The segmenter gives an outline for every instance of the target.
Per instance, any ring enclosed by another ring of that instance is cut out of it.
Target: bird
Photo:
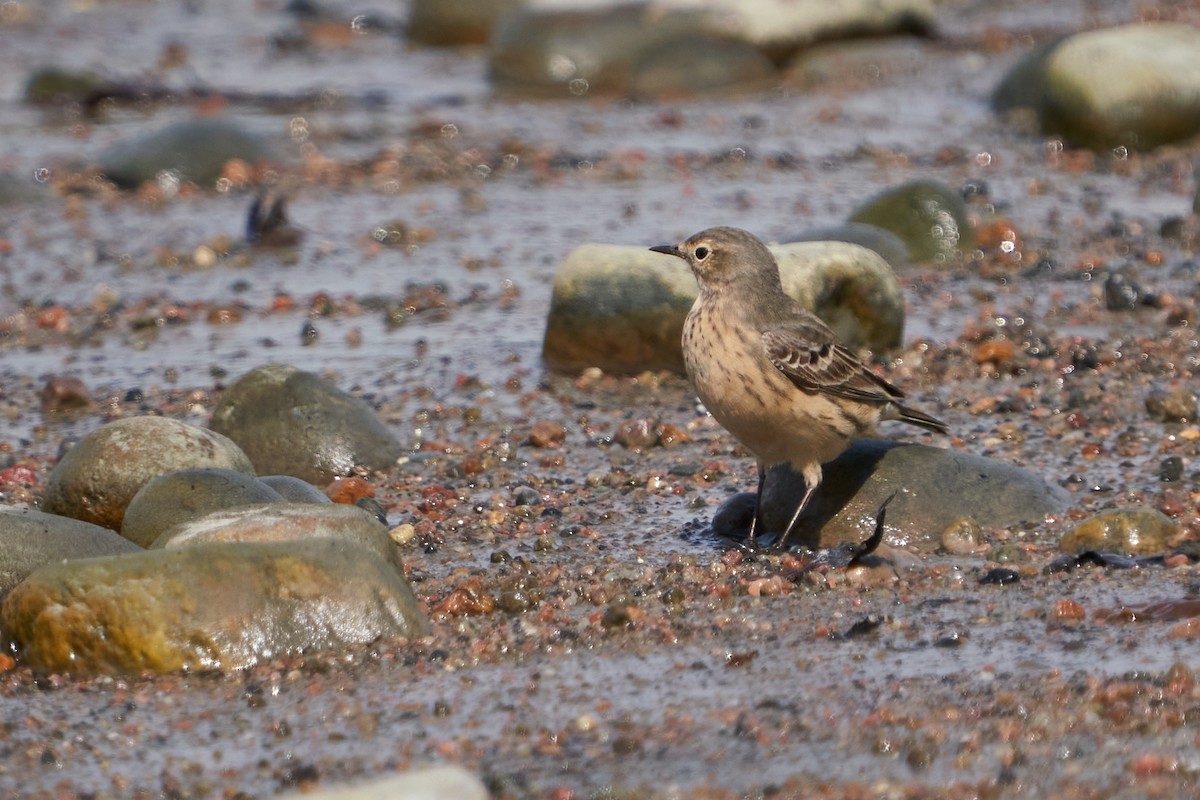
[[[713,227],[695,234],[677,244],[650,247],[651,251],[678,257],[688,264],[698,284],[699,293],[683,324],[682,348],[686,374],[706,410],[758,460],[758,492],[747,542],[752,549],[762,526],[761,498],[768,468],[785,462],[802,474],[806,489],[786,528],[772,545],[783,550],[822,479],[822,465],[837,457],[855,438],[870,433],[881,420],[899,420],[943,435],[949,427],[939,419],[903,404],[904,392],[871,370],[825,323],[784,291],[775,257],[759,237],[735,227]]]

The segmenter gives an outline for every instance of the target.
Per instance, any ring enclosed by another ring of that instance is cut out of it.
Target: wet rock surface
[[[222,468],[253,475],[254,469],[246,455],[229,439],[212,431],[165,417],[143,416],[119,420],[100,427],[72,446],[57,464],[48,479],[42,503],[42,510],[119,530],[128,504],[142,487],[158,476],[186,468]]]
[[[204,469],[191,469],[170,473],[156,478],[140,489],[127,506],[121,528],[121,535],[142,547],[148,547],[168,529],[205,516],[212,511],[243,505],[282,501],[282,496],[269,486],[250,475],[230,470]]]
[[[31,508],[4,506],[0,508],[0,598],[32,572],[45,565],[65,559],[86,558],[137,552],[140,548],[107,528],[57,515],[47,514]]]
[[[885,541],[921,553],[931,553],[942,544],[942,531],[966,517],[988,529],[1038,522],[1046,516],[1063,512],[1070,503],[1069,495],[1060,488],[1047,483],[1043,477],[1012,464],[949,449],[860,438],[839,457],[824,466],[824,479],[801,518],[792,543],[818,548],[863,540],[871,533],[879,507],[889,498]],[[763,519],[767,533],[785,529],[805,489],[802,475],[781,465],[769,471],[763,498]],[[730,518],[733,508],[723,515],[723,523],[731,532],[741,526]]]
[[[348,475],[358,466],[374,469],[386,469],[394,464],[402,449],[394,434],[381,424],[372,410],[361,400],[350,396],[316,375],[286,365],[272,365],[258,368],[244,375],[228,388],[212,414],[211,427],[239,444],[259,472],[284,474],[323,485],[337,477]]]
[[[404,577],[367,548],[327,538],[280,543],[208,544],[68,562],[40,568],[8,594],[0,611],[0,622],[23,661],[36,669],[85,675],[240,668],[291,653],[314,652],[370,643],[381,638],[421,636],[428,625]]]

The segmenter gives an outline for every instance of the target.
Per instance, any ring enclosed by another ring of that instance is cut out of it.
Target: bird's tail
[[[950,431],[948,425],[942,421],[925,413],[900,404],[893,404],[894,414],[889,416],[894,419],[912,424],[935,433],[946,434]]]

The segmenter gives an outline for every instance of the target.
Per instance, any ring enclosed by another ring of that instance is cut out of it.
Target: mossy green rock
[[[392,566],[363,546],[330,539],[310,539],[283,543],[214,544],[60,563],[37,570],[7,596],[0,611],[0,622],[22,661],[35,669],[82,674],[119,674],[207,669],[237,669],[282,656],[366,644],[381,638],[421,636],[429,627],[406,580]]]
[[[165,531],[216,511],[244,505],[278,502],[284,500],[279,493],[253,476],[227,469],[201,468],[182,470],[160,476],[151,481],[136,494],[128,505],[122,524],[121,535],[142,547],[148,547]]]
[[[195,467],[216,467],[254,475],[254,468],[247,456],[232,441],[218,433],[165,417],[141,416],[114,421],[97,429],[83,438],[62,457],[48,479],[42,506],[44,511],[86,521],[120,531],[127,506],[141,488],[159,475]]]
[[[211,428],[235,441],[249,457],[259,473],[291,475],[316,485],[326,485],[335,478],[349,475],[358,465],[379,471],[392,468],[404,449],[366,403],[343,392],[318,376],[286,365],[267,365],[248,372],[227,388],[212,416]]]
[[[1063,136],[1070,144],[1103,151],[1120,146],[1144,150],[1190,138],[1200,131],[1200,29],[1181,23],[1152,23],[1121,26],[1076,34],[1036,50],[1017,64],[993,93],[993,105],[999,112],[1023,106],[1035,110],[1044,134]]]
[[[1167,516],[1155,509],[1144,508],[1105,511],[1082,522],[1060,540],[1060,548],[1063,552],[1074,554],[1090,551],[1140,556],[1161,554],[1168,550],[1172,540],[1179,534],[1179,526]]]
[[[974,247],[974,236],[968,220],[965,203],[959,194],[942,184],[933,181],[917,180],[884,191],[870,199],[851,214],[849,221],[870,224],[892,232],[906,244],[910,257],[914,262],[957,263]]]
[[[549,367],[571,372],[593,367],[620,373],[634,373],[646,370],[683,370],[681,342],[683,324],[698,292],[693,274],[682,260],[637,247],[585,243],[568,254],[556,272],[542,351]],[[904,295],[894,272],[883,258],[869,249],[843,242],[809,242],[770,246],[778,262],[785,291],[827,322],[848,345],[882,351],[897,346],[902,338],[904,319]]]

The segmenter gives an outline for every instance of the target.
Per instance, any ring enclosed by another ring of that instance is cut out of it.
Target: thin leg
[[[801,470],[806,486],[806,490],[787,527],[773,546],[777,549],[782,550],[786,548],[786,544],[822,478],[821,464],[806,464]]]
[[[764,488],[766,472],[764,465],[760,462],[758,464],[758,484],[756,496],[755,507],[747,540],[747,544],[752,548],[755,544],[756,536],[758,532],[762,527],[761,512],[762,514],[762,497]]]

